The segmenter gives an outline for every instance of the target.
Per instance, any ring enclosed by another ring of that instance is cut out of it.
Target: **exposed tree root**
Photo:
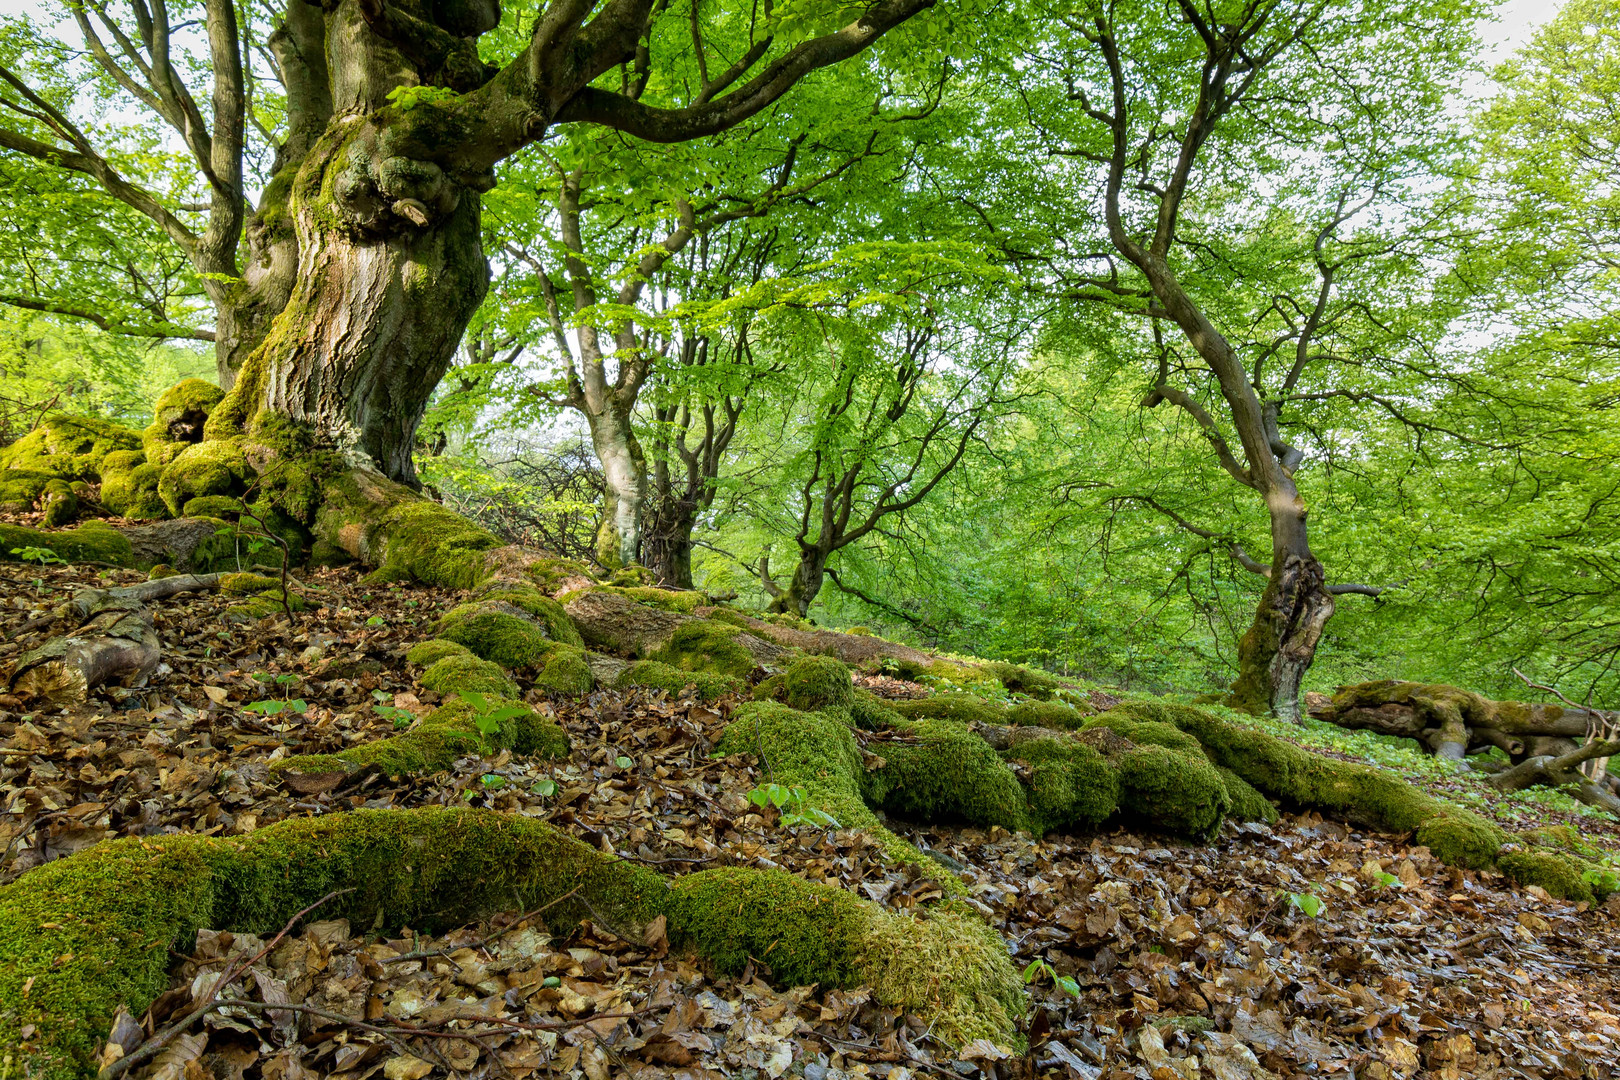
[[[1518,791],[1532,786],[1543,785],[1565,788],[1586,804],[1603,807],[1620,817],[1620,798],[1607,784],[1594,781],[1578,770],[1583,762],[1620,754],[1620,740],[1608,741],[1593,740],[1574,750],[1557,757],[1544,755],[1529,758],[1489,778],[1488,782],[1502,791]]]
[[[150,674],[160,662],[160,643],[146,602],[184,592],[218,588],[221,574],[174,576],[109,590],[81,589],[56,615],[76,626],[72,632],[55,638],[20,656],[8,682],[11,692],[27,699],[53,704],[85,701],[91,688],[116,680],[131,686]]]
[[[174,836],[110,841],[36,869],[0,891],[0,1044],[18,1049],[27,1074],[58,1079],[90,1073],[92,1052],[121,1002],[138,1015],[166,986],[169,950],[203,927],[270,933],[311,902],[342,889],[321,911],[366,926],[445,927],[503,910],[529,910],[555,902],[546,920],[557,929],[590,916],[616,933],[633,935],[662,914],[673,945],[690,946],[725,972],[738,973],[753,959],[790,985],[818,982],[827,987],[873,986],[881,1001],[924,1015],[950,1043],[983,1037],[1016,1044],[1015,1019],[1023,1010],[1020,982],[998,937],[974,917],[945,908],[914,916],[898,915],[845,891],[804,881],[781,871],[728,868],[704,871],[673,881],[597,851],[543,823],[486,810],[431,808],[405,811],[358,811],[281,823],[240,838]]]

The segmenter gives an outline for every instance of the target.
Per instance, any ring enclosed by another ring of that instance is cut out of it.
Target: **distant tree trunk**
[[[627,412],[611,407],[601,410],[586,410],[593,446],[603,469],[604,499],[602,519],[597,532],[596,559],[602,566],[611,569],[638,563],[642,556],[641,518],[646,479],[645,457]]]
[[[819,593],[825,581],[827,562],[832,552],[822,550],[820,545],[803,546],[792,577],[785,589],[770,580],[767,561],[762,559],[761,568],[762,582],[773,597],[768,606],[769,611],[806,617],[810,605]]]
[[[744,401],[741,396],[727,396],[717,402],[705,401],[695,410],[685,401],[655,407],[655,419],[662,434],[651,476],[652,492],[643,541],[643,563],[665,587],[688,589],[694,587],[691,570],[692,534],[698,515],[713,505],[721,463],[736,432]],[[690,340],[683,345],[684,364],[703,364],[709,352],[706,338],[700,343]],[[701,421],[700,437],[695,445],[688,445],[688,437]]]

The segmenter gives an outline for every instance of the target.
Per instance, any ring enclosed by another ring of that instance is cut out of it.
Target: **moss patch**
[[[744,679],[756,665],[752,654],[736,640],[737,628],[706,619],[694,619],[681,624],[664,646],[649,655],[647,659],[660,661],[684,671],[703,671]]]
[[[236,440],[215,440],[186,446],[163,470],[157,492],[172,515],[181,516],[187,502],[206,496],[229,496],[244,491],[252,471]]]
[[[1007,710],[998,703],[976,695],[961,693],[942,693],[923,699],[891,702],[890,708],[909,719],[947,719],[965,723],[974,722],[999,725],[1008,723]]]
[[[1030,768],[1030,776],[1026,786],[1031,828],[1038,832],[1066,829],[1079,830],[1094,828],[1112,816],[1118,810],[1120,795],[1119,774],[1094,747],[1069,740],[1031,739],[1003,752],[1004,759],[1025,762]]]
[[[689,615],[705,602],[702,593],[689,590],[673,590],[649,586],[624,587],[615,585],[597,585],[572,591],[558,598],[564,605],[587,592],[609,592],[628,598],[636,602],[662,610]],[[614,574],[616,579],[621,571]]]
[[[569,739],[558,725],[525,708],[522,714],[501,721],[499,730],[485,737],[472,722],[476,711],[468,702],[457,699],[428,713],[402,734],[351,747],[331,755],[298,755],[272,763],[272,772],[320,773],[334,771],[356,772],[371,766],[390,776],[414,775],[448,769],[457,758],[504,749],[551,759],[566,757],[570,749]],[[489,702],[493,709],[517,704],[499,697]]]
[[[956,720],[926,719],[905,724],[900,730],[917,741],[884,743],[880,751],[887,765],[869,776],[871,795],[884,809],[925,821],[964,821],[981,825],[1000,825],[1009,829],[1029,828],[1025,797],[1016,775],[988,744]]]
[[[219,590],[227,595],[238,596],[253,595],[267,591],[279,589],[281,585],[280,579],[261,574],[244,572],[222,574],[219,580]]]
[[[132,430],[102,418],[50,413],[29,433],[0,451],[0,470],[27,470],[66,480],[99,480],[106,457],[113,452],[137,450],[141,447],[140,436]]]
[[[631,664],[618,678],[617,685],[623,687],[635,686],[663,690],[672,695],[678,695],[689,685],[702,701],[713,701],[728,694],[741,694],[747,686],[742,681],[733,677],[698,671],[684,671],[658,661],[640,661]]]
[[[1007,708],[1005,722],[1017,726],[1033,726],[1064,730],[1072,730],[1083,725],[1088,714],[1060,703],[1043,701],[1026,701]]]
[[[406,654],[407,663],[421,667],[427,667],[446,657],[471,655],[470,650],[460,643],[443,639],[430,639],[413,646]]]
[[[571,697],[579,697],[590,692],[594,688],[595,680],[582,648],[566,645],[557,645],[535,680],[535,686],[555,694]]]
[[[847,710],[853,704],[854,692],[849,669],[840,659],[824,656],[809,656],[793,660],[783,674],[783,686],[786,703],[791,707],[803,711],[813,711],[832,708]]]
[[[121,533],[99,521],[90,521],[76,528],[59,531],[45,531],[0,523],[0,560],[18,561],[19,557],[12,550],[29,547],[51,549],[58,557],[70,562],[102,562],[126,567],[134,564],[133,550],[129,542]]]
[[[469,654],[445,656],[429,666],[418,679],[419,683],[426,688],[443,694],[454,693],[479,693],[511,698],[518,697],[518,688],[498,665]]]

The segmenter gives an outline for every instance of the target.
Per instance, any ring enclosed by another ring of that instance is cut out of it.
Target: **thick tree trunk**
[[[1301,687],[1335,603],[1326,588],[1324,567],[1311,551],[1307,539],[1305,506],[1289,480],[1285,490],[1271,494],[1273,557],[1267,586],[1258,605],[1254,620],[1239,646],[1239,674],[1226,700],[1227,705],[1256,714],[1270,714],[1297,724],[1300,719],[1299,697]]]
[[[768,608],[772,612],[791,614],[802,618],[806,616],[810,605],[818,594],[824,583],[828,553],[816,548],[804,549],[787,588],[775,591]],[[773,586],[767,579],[767,590]]]
[[[586,410],[595,451],[602,466],[605,486],[603,515],[597,536],[596,558],[602,566],[612,569],[639,563],[642,553],[641,516],[646,484],[646,461],[627,413],[611,407],[602,411]]]
[[[691,564],[692,534],[696,519],[695,508],[684,500],[668,497],[660,502],[651,516],[642,543],[643,563],[654,575],[659,584],[671,589],[693,589]]]

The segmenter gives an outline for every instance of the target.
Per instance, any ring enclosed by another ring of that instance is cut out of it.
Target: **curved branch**
[[[107,332],[129,336],[161,339],[186,339],[212,342],[217,339],[213,330],[195,329],[172,323],[160,323],[148,325],[130,325],[89,309],[33,297],[0,293],[0,303],[18,308],[86,320]]]

